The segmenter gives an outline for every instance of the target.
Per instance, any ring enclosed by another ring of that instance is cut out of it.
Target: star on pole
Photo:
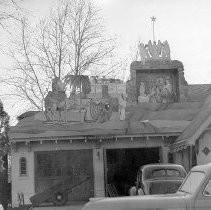
[[[155,43],[155,35],[154,28],[154,24],[156,20],[156,17],[152,16],[151,18],[150,16],[153,26],[153,40]]]
[[[156,21],[156,17],[152,16],[151,19],[152,22],[155,22]]]

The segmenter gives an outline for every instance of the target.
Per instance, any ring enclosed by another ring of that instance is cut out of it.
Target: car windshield
[[[185,192],[192,194],[197,189],[205,175],[203,172],[197,171],[193,171],[191,172],[190,172],[186,179],[179,189],[178,191]]]

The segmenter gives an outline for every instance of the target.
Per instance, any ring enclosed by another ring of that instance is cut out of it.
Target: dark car
[[[143,166],[139,168],[137,175],[136,185],[137,193],[138,195],[138,189],[140,189],[141,188],[144,194],[163,194],[172,193],[176,192],[178,188],[179,188],[187,174],[183,166],[175,164],[149,164]]]

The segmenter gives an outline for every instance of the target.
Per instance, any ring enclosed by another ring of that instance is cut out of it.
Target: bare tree
[[[113,39],[106,39],[104,35],[104,28],[102,24],[102,17],[98,16],[99,11],[90,3],[88,4],[83,0],[75,1],[71,1],[70,10],[70,17],[69,26],[72,30],[68,37],[71,44],[71,48],[73,49],[74,53],[70,58],[69,62],[70,62],[71,71],[76,75],[83,72],[89,68],[91,64],[102,65],[105,59],[111,56],[114,49],[114,45],[112,45]]]
[[[21,0],[0,0],[0,26],[5,29],[7,25],[10,20],[20,20],[20,14],[22,10],[22,9],[19,5],[19,4]]]
[[[81,75],[86,71],[90,71],[98,69],[106,73],[105,67],[111,71],[117,68],[118,64],[110,62],[114,54],[115,46],[115,39],[106,37],[106,33],[100,13],[96,6],[89,1],[85,0],[73,0],[69,1],[64,1],[55,9],[53,9],[49,18],[42,19],[36,27],[31,27],[27,20],[21,20],[22,25],[19,39],[14,42],[15,49],[11,50],[9,54],[14,59],[14,66],[9,78],[5,82],[8,84],[13,86],[13,94],[23,100],[25,100],[32,106],[30,107],[39,110],[44,110],[44,99],[51,85],[51,80],[56,77],[57,77],[66,82],[73,82],[74,78]],[[107,66],[109,61],[112,66]]]

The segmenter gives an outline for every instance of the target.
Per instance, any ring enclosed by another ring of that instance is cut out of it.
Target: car
[[[154,209],[167,210],[200,210],[211,209],[211,164],[202,165],[193,167],[188,174],[179,188],[176,193],[168,194],[162,194],[139,196],[129,196],[110,198],[94,198],[89,201],[83,208],[83,210],[144,210],[150,210]]]
[[[186,171],[183,166],[176,164],[148,164],[139,168],[137,175],[136,182],[136,193],[137,195],[141,188],[142,195],[143,194],[161,194],[172,193],[176,192],[178,188],[179,188],[187,174]]]

